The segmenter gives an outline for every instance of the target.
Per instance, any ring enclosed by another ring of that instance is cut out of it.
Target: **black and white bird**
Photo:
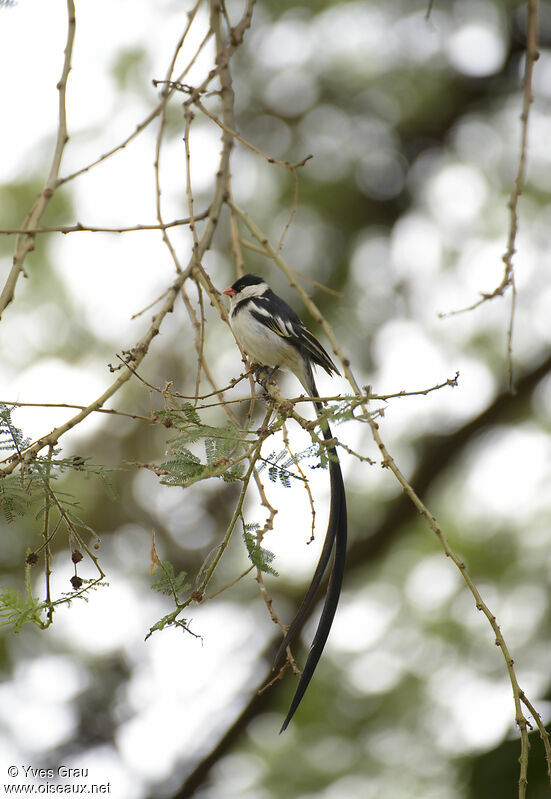
[[[286,369],[294,373],[312,399],[318,416],[324,411],[314,379],[313,367],[320,366],[330,375],[339,373],[328,353],[286,302],[274,293],[263,279],[247,273],[222,292],[230,298],[230,323],[237,339],[249,357],[258,364],[269,367]],[[344,574],[347,534],[347,519],[345,490],[338,456],[334,445],[328,445],[330,480],[330,512],[324,544],[310,585],[276,655],[274,666],[278,664],[301,628],[315,599],[316,594],[333,553],[333,560],[323,609],[308,657],[289,710],[280,732],[286,729],[304,695],[324,648],[336,611]],[[321,427],[326,442],[333,438],[328,422],[322,420]]]

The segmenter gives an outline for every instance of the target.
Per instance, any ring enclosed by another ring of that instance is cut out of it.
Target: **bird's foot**
[[[256,381],[266,390],[267,385],[277,370],[278,367],[272,367],[272,368],[262,365],[258,364],[254,364],[253,367]]]

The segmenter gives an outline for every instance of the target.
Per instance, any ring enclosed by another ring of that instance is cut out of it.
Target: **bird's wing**
[[[325,349],[317,339],[305,326],[301,321],[300,326],[301,331],[300,340],[305,349],[307,350],[314,363],[322,367],[329,375],[336,374],[341,374]]]
[[[290,341],[300,350],[304,350],[313,362],[321,367],[330,375],[340,373],[327,352],[318,340],[308,329],[288,304],[271,292],[270,297],[259,297],[252,300],[255,309],[253,313],[257,319],[278,335]],[[269,310],[268,303],[273,310]]]

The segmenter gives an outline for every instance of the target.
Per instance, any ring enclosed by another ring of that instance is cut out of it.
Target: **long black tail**
[[[346,499],[343,479],[337,452],[335,446],[329,446],[328,450],[330,478],[330,511],[328,525],[324,543],[317,566],[310,585],[301,603],[276,656],[274,663],[278,663],[302,626],[313,603],[333,550],[334,556],[323,608],[308,657],[288,712],[281,728],[280,733],[286,729],[305,693],[322,653],[330,631],[337,607],[344,575],[347,540],[347,520]],[[308,374],[310,384],[306,387],[312,397],[319,397],[313,376]],[[323,435],[326,441],[331,440],[333,436],[329,425],[325,420],[322,424]],[[323,410],[321,402],[313,401],[319,417]]]

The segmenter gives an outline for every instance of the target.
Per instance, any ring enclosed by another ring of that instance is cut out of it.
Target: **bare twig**
[[[509,203],[510,223],[507,247],[503,260],[506,266],[504,280],[508,278],[512,288],[512,294],[510,320],[507,337],[508,384],[510,392],[514,392],[512,356],[512,344],[516,298],[516,290],[513,261],[518,227],[518,202],[524,186],[526,169],[529,117],[531,105],[533,101],[532,85],[535,62],[539,57],[537,37],[538,33],[538,0],[528,0],[527,46],[526,50],[523,100],[520,154],[517,170]]]
[[[110,227],[102,227],[86,225],[79,222],[71,226],[23,228],[0,229],[0,235],[12,235],[25,234],[30,235],[50,233],[59,233],[66,234],[78,232],[123,233],[139,231],[145,231],[164,230],[169,228],[187,225],[192,221],[188,218],[176,219],[167,223],[145,224],[137,224],[132,226]],[[195,215],[195,220],[204,219],[208,216],[208,210]]]
[[[285,238],[294,221],[298,205],[298,198],[299,186],[296,168],[296,165],[289,166],[293,181],[293,198],[291,210],[289,218],[282,232],[278,247],[278,253],[282,250]],[[308,159],[307,159],[297,166],[302,166]]]
[[[77,409],[84,410],[87,406],[65,403],[48,403],[26,402],[18,401],[0,400],[0,404],[16,407],[30,407],[53,408],[58,408]],[[127,417],[132,419],[144,421],[151,423],[154,421],[152,417],[148,417],[138,414],[106,408],[96,408],[95,412],[114,415]]]
[[[162,91],[162,107],[156,141],[154,166],[155,174],[156,212],[160,226],[163,221],[161,203],[161,187],[160,170],[161,148],[166,124],[168,100],[172,94],[167,85]],[[200,5],[200,0],[198,0],[188,15],[188,22],[177,44],[167,72],[167,80],[172,77],[176,61],[190,30]],[[175,250],[166,231],[166,226],[162,232],[163,240],[171,255],[177,272],[181,273],[181,267]],[[209,28],[202,42],[189,63],[181,74],[181,78],[183,79],[195,61],[212,32]],[[190,216],[189,223],[194,231],[195,228],[194,217]]]
[[[15,289],[19,276],[24,273],[24,264],[27,256],[34,248],[34,236],[28,231],[37,227],[39,222],[51,199],[57,186],[57,180],[64,150],[68,140],[66,109],[66,91],[72,56],[76,25],[74,0],[67,0],[67,13],[68,19],[67,36],[64,54],[64,60],[60,79],[57,84],[58,96],[58,125],[57,134],[53,157],[46,183],[27,216],[22,227],[23,233],[17,235],[12,267],[0,296],[0,318],[6,307],[10,304],[14,297]]]
[[[215,598],[222,593],[231,588],[239,582],[245,577],[254,569],[254,565],[251,565],[239,575],[231,581],[207,596],[202,598],[201,602],[205,602]]]
[[[516,675],[513,661],[495,616],[484,602],[478,589],[467,571],[465,563],[457,556],[450,546],[436,519],[423,503],[402,473],[389,453],[380,436],[378,423],[370,420],[373,437],[383,457],[382,466],[390,469],[402,487],[408,497],[426,521],[439,540],[445,553],[452,561],[458,570],[475,600],[476,608],[484,613],[494,633],[496,645],[500,648],[504,658],[512,690],[515,707],[515,719],[520,732],[521,740],[521,754],[520,759],[521,766],[519,782],[519,799],[524,799],[525,793],[529,743],[527,728],[528,724],[521,707],[521,691]]]
[[[351,407],[364,404],[370,401],[387,401],[394,398],[400,398],[418,396],[425,396],[432,392],[440,390],[446,387],[451,387],[453,388],[458,386],[459,372],[456,372],[454,377],[428,388],[410,391],[402,390],[398,392],[383,394],[376,394],[372,393],[368,390],[362,394],[349,396],[345,395],[324,396],[319,398],[322,402],[339,401],[343,402],[346,401],[350,403]],[[288,400],[294,404],[313,401],[315,398],[303,395]]]
[[[163,93],[160,101],[153,109],[135,128],[124,140],[91,162],[72,173],[58,179],[57,187],[76,178],[85,173],[123,149],[144,130],[148,127],[151,123],[164,110],[168,98],[173,92],[173,89]],[[174,62],[181,46],[180,42],[185,38],[189,29],[189,20],[193,21],[196,12],[202,1],[203,0],[197,0],[195,6],[188,14],[188,23],[173,56],[173,62]],[[186,73],[183,71],[182,76]]]
[[[311,533],[309,541],[306,543],[311,543],[315,538],[315,520],[316,512],[311,490],[305,474],[291,449],[286,425],[284,424],[282,429],[283,431],[283,442],[299,473],[302,479],[307,495],[310,506],[311,516]]]
[[[513,351],[512,345],[516,299],[516,291],[513,260],[516,249],[516,239],[519,225],[518,204],[524,187],[527,158],[529,116],[533,97],[533,77],[535,62],[539,59],[538,44],[538,0],[528,0],[528,11],[525,65],[523,87],[523,100],[521,118],[520,154],[508,204],[509,216],[509,226],[506,250],[502,258],[505,268],[501,283],[491,292],[481,294],[480,298],[468,307],[438,314],[442,318],[472,311],[487,302],[504,295],[510,286],[512,293],[510,315],[507,333],[507,370],[509,391],[514,392],[512,355]]]
[[[235,130],[222,122],[204,106],[197,96],[194,99],[194,104],[197,105],[204,114],[233,138],[238,141],[250,150],[261,157],[269,163],[287,168],[292,171],[305,165],[313,157],[312,153],[306,156],[297,162],[290,162],[286,160],[281,160],[269,155],[243,137]]]

